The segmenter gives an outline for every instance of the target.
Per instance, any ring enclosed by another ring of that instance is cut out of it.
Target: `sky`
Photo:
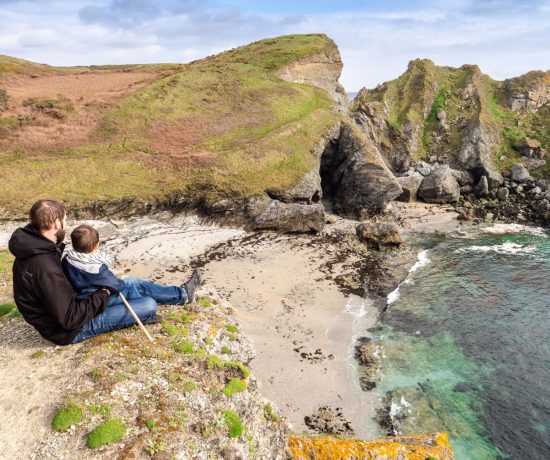
[[[396,78],[406,70],[408,61],[417,58],[430,58],[439,65],[460,66],[464,64],[478,64],[482,71],[499,80],[520,75],[530,70],[550,70],[550,0],[414,0],[404,1],[362,0],[266,0],[262,1],[194,0],[0,0],[0,53],[56,66],[169,62],[184,63],[264,38],[294,33],[325,33],[337,43],[345,65],[340,80],[348,92],[357,91],[365,86],[371,88],[382,82]]]

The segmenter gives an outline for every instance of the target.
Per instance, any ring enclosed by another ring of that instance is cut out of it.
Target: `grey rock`
[[[497,196],[499,201],[505,201],[507,200],[509,196],[509,192],[508,188],[504,187],[502,187],[498,189]]]
[[[512,167],[512,180],[516,182],[522,183],[527,181],[529,177],[529,173],[527,169],[521,164],[514,164]]]
[[[387,203],[401,195],[402,190],[393,174],[386,165],[382,157],[374,147],[371,141],[354,126],[348,123],[343,123],[337,147],[323,156],[321,160],[321,173],[326,182],[330,182],[329,188],[332,192],[334,199],[334,209],[337,213],[356,218],[364,212],[375,213],[383,210]]]
[[[318,232],[323,229],[325,220],[323,204],[314,204],[310,205],[297,203],[286,203],[266,197],[250,200],[247,206],[247,214],[251,221],[251,226],[255,229],[268,229],[291,233],[301,233]]]
[[[246,458],[242,449],[240,446],[227,446],[222,449],[221,453],[221,457],[225,460],[245,460]]]
[[[428,164],[429,163],[423,162],[418,162],[415,167],[416,171],[422,175],[424,177],[428,175],[436,169],[436,166]]]
[[[473,175],[467,171],[461,170],[451,169],[451,172],[454,178],[456,179],[460,186],[473,185],[475,181]]]
[[[495,189],[504,182],[503,176],[499,173],[492,161],[492,150],[500,143],[500,133],[491,127],[483,125],[480,120],[468,126],[463,137],[458,159],[458,163],[462,169],[472,171],[481,169],[488,180],[489,189]]]
[[[398,177],[397,180],[403,191],[401,195],[396,199],[399,201],[410,202],[416,200],[418,190],[423,179],[423,178],[419,173],[418,175],[405,177]]]
[[[459,201],[460,193],[460,186],[454,177],[450,168],[444,167],[433,172],[424,178],[421,184],[418,194],[423,200],[429,203],[447,203]]]
[[[461,187],[460,186],[460,191],[461,195],[464,195],[472,193],[474,191],[474,187],[471,185],[465,185]]]
[[[526,80],[522,80],[522,77],[513,78],[504,82],[504,86],[508,95],[508,105],[512,110],[517,112],[527,108],[530,109],[537,109],[550,102],[550,86],[548,83],[548,72],[536,71],[528,72],[529,78]]]
[[[305,175],[295,186],[288,190],[283,192],[277,191],[268,191],[268,193],[271,197],[283,202],[288,203],[298,202],[310,204],[319,202],[322,198],[322,194],[321,179],[318,168],[316,168]]]
[[[479,181],[477,185],[475,187],[475,193],[477,197],[487,197],[489,193],[489,190],[487,178],[484,176],[482,176]]]
[[[536,185],[541,188],[542,191],[547,191],[549,188],[548,183],[546,180],[542,179],[536,182]]]
[[[387,248],[396,247],[400,246],[403,242],[399,227],[396,223],[390,222],[364,222],[356,226],[356,233],[359,239],[367,244],[368,247],[380,250]]]

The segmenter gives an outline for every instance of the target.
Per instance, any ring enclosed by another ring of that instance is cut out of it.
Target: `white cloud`
[[[78,65],[150,62],[186,62],[262,38],[290,33],[327,33],[339,45],[345,66],[341,80],[347,90],[357,90],[364,86],[372,87],[381,82],[395,78],[405,70],[409,60],[416,58],[430,58],[440,65],[460,66],[465,63],[475,63],[494,78],[502,79],[518,75],[534,68],[548,69],[550,65],[550,1],[475,0],[444,0],[415,7],[413,1],[407,9],[399,11],[352,11],[329,14],[292,15],[288,16],[260,14],[252,10],[254,3],[248,2],[249,10],[228,9],[220,10],[208,9],[207,3],[194,0],[124,0],[80,1],[56,0],[49,2],[4,2],[0,12],[0,53],[56,65]]]

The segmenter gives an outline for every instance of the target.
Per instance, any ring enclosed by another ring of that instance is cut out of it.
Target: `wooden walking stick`
[[[122,293],[123,292],[119,292],[119,295],[121,299],[133,317],[136,322],[149,340],[149,341],[154,342],[153,338],[151,336],[139,318]]]

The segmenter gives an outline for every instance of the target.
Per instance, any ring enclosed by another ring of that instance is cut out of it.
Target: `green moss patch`
[[[0,304],[0,318],[12,313],[13,312],[16,310],[16,306],[14,304],[10,303],[2,303],[4,304]]]
[[[238,327],[234,325],[226,325],[225,327],[227,331],[234,333],[239,333],[240,331]]]
[[[213,369],[215,368],[222,369],[224,368],[224,364],[221,358],[214,354],[212,354],[208,356],[207,360],[207,364],[209,369]]]
[[[120,440],[124,437],[126,429],[125,424],[119,419],[111,419],[102,423],[92,430],[88,436],[86,442],[87,446],[91,448],[96,448],[107,445]]]
[[[231,397],[236,393],[245,391],[246,389],[246,383],[241,379],[236,378],[232,378],[225,386],[222,390],[222,391],[226,396]]]
[[[39,350],[31,354],[31,359],[37,359],[41,358],[45,356],[45,352],[41,350]]]
[[[241,436],[244,428],[240,416],[235,412],[231,410],[225,410],[223,413],[224,420],[226,425],[228,429],[228,436],[231,438],[236,438]]]
[[[267,417],[273,421],[276,422],[279,420],[279,416],[277,416],[274,412],[272,407],[269,403],[264,406],[264,411]]]
[[[236,368],[240,370],[241,373],[242,371],[243,378],[246,379],[249,377],[250,372],[248,368],[243,364],[239,362],[233,361],[231,361],[224,364],[224,368],[231,367]]]
[[[194,348],[192,343],[188,341],[182,340],[171,341],[171,348],[175,351],[179,353],[189,354],[194,352]]]
[[[171,336],[176,335],[182,332],[180,328],[177,326],[165,322],[163,323],[162,332],[164,333]]]
[[[78,424],[81,420],[83,415],[83,411],[80,407],[73,403],[69,403],[61,408],[54,416],[52,420],[52,428],[57,431],[65,431],[69,429],[72,425]]]
[[[202,297],[198,299],[197,304],[202,307],[205,308],[213,307],[212,306],[212,304],[209,298],[205,297]]]

